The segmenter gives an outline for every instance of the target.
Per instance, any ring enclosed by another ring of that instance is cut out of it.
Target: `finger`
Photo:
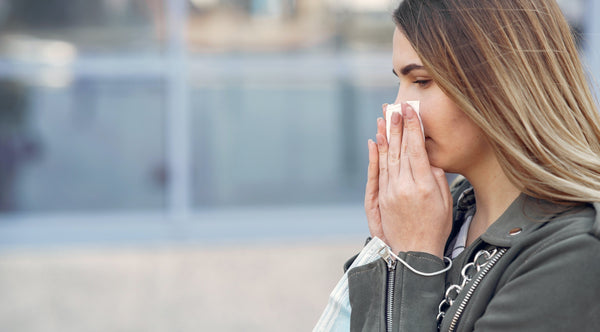
[[[386,114],[388,105],[389,104],[385,103],[383,104],[382,105],[382,112],[384,120],[386,118]]]
[[[378,165],[378,157],[377,144],[370,139],[368,143],[369,155],[369,163],[367,181],[365,192],[365,203],[364,201],[366,215],[370,232],[372,237],[384,238],[381,227],[381,217],[379,209],[378,195],[379,187],[378,174],[379,170]]]
[[[450,205],[452,201],[451,193],[450,192],[448,183],[446,178],[445,173],[441,168],[435,167],[432,166],[431,168],[435,179],[437,183],[443,200],[445,204]]]
[[[408,152],[409,141],[410,137],[407,132],[408,128],[406,123],[406,119],[403,119],[403,131],[401,144],[400,161],[400,169],[399,176],[404,183],[414,182],[410,160]]]
[[[425,147],[421,125],[417,114],[411,106],[405,103],[403,104],[404,120],[404,135],[406,135],[406,146],[403,146],[407,153],[413,178],[422,181],[433,180],[431,168]],[[403,149],[401,153],[405,153]]]
[[[384,118],[378,118],[377,121],[377,134],[380,134],[384,136],[385,138],[386,134],[386,124]],[[387,142],[387,137],[386,140]]]
[[[377,149],[377,145],[372,140],[368,140],[369,161],[367,179],[367,183],[365,191],[365,203],[371,202],[377,198],[379,189],[379,158]]]
[[[390,180],[391,182],[398,177],[400,169],[400,154],[402,135],[402,122],[400,113],[395,112],[391,115],[390,136],[388,139],[389,150],[388,155],[388,169]]]
[[[378,167],[379,165],[379,192],[387,191],[388,177],[388,146],[384,135],[380,134],[376,135],[379,160]]]

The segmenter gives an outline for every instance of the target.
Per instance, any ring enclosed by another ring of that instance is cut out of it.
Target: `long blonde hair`
[[[594,103],[570,28],[555,0],[404,0],[394,14],[395,23],[408,39],[439,86],[483,131],[494,148],[500,165],[511,182],[524,192],[533,196],[559,202],[585,202],[600,201],[600,116]]]

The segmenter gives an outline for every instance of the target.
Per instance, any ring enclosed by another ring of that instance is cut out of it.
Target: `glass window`
[[[194,205],[199,206],[244,204],[331,204],[361,202],[364,189],[364,178],[367,162],[366,141],[375,134],[375,117],[381,116],[381,103],[392,102],[396,92],[389,55],[349,56],[306,55],[294,57],[270,54],[259,57],[238,54],[234,56],[222,56],[194,70],[192,84],[193,145]]]
[[[164,150],[165,132],[163,124],[164,111],[164,85],[162,81],[107,79],[101,79],[82,77],[61,88],[30,84],[12,80],[3,80],[0,84],[0,92],[2,105],[0,135],[0,211],[32,212],[156,209],[164,208],[166,177]]]
[[[367,1],[361,2],[308,0],[288,1],[257,0],[247,1],[235,0],[223,1],[191,0],[190,5],[188,35],[191,67],[190,76],[192,135],[192,200],[195,207],[238,205],[320,204],[361,203],[364,190],[364,178],[367,164],[366,141],[375,133],[375,118],[380,115],[381,104],[393,101],[396,93],[395,79],[391,73],[391,43],[394,26],[390,14],[393,4],[388,1]]]

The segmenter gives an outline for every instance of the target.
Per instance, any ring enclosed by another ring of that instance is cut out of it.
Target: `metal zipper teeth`
[[[393,260],[392,257],[389,257],[388,266],[388,283],[387,287],[388,293],[387,302],[386,331],[391,332],[393,323],[393,312],[394,290],[394,282],[396,270],[395,269],[396,265],[396,261]]]
[[[451,324],[448,330],[449,332],[453,332],[456,326],[461,315],[474,292],[483,278],[496,263],[504,254],[508,249],[504,248],[499,250],[495,257],[490,261],[488,263],[479,275],[473,282],[473,283],[466,294],[465,297],[459,306],[451,322]]]

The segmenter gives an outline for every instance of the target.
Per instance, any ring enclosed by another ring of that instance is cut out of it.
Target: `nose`
[[[401,98],[401,87],[399,87],[397,91],[396,97],[394,101],[394,104],[398,104],[402,99]]]
[[[404,90],[406,89],[403,89],[402,84],[398,89],[398,90],[394,104],[398,104],[404,101],[410,100],[407,91]]]

